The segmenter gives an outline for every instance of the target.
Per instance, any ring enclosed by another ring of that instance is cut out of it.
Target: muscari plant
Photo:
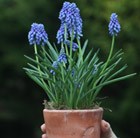
[[[88,44],[88,39],[82,45],[80,41],[83,35],[82,32],[82,26],[83,22],[80,16],[80,11],[75,3],[64,2],[63,6],[60,12],[59,17],[61,24],[56,36],[57,40],[57,45],[50,43],[48,39],[48,35],[45,30],[43,24],[34,23],[31,25],[31,29],[28,34],[29,45],[34,45],[35,59],[27,56],[25,57],[31,62],[26,64],[28,64],[28,68],[24,68],[28,76],[40,86],[41,86],[46,93],[49,99],[46,103],[47,108],[56,109],[85,109],[94,108],[97,103],[97,97],[102,88],[107,85],[116,82],[129,78],[135,75],[135,73],[119,77],[117,76],[128,67],[126,65],[122,66],[118,66],[122,60],[123,51],[120,50],[114,53],[114,46],[115,38],[120,31],[121,27],[116,13],[111,13],[110,21],[108,27],[110,36],[112,37],[112,41],[110,51],[108,57],[105,61],[100,61],[98,55],[98,51],[95,52],[92,48],[89,52],[86,52]]]

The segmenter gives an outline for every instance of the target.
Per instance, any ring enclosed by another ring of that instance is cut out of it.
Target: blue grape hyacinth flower
[[[57,69],[58,67],[58,62],[56,61],[54,61],[52,65],[53,68]],[[50,71],[51,74],[55,75],[55,72],[52,68]]]
[[[73,42],[72,43],[72,50],[75,51],[79,48],[78,44]],[[70,47],[71,42],[68,40],[67,39],[64,43],[69,47]]]
[[[28,38],[30,45],[40,45],[44,46],[47,42],[48,40],[48,36],[44,28],[44,25],[42,24],[34,23],[31,25],[31,29],[28,34]]]
[[[65,53],[64,47],[62,48],[61,48],[59,57],[58,57],[57,61],[61,63],[67,63],[67,57]]]
[[[68,38],[68,33],[67,32],[65,32],[65,28],[64,25],[61,25],[59,30],[58,30],[56,38],[57,38],[57,43],[59,44],[59,43],[64,42],[64,40]],[[64,33],[66,38],[64,39]],[[65,33],[66,33],[66,34]]]
[[[65,2],[64,3],[59,15],[59,19],[61,20],[61,26],[57,33],[57,37],[56,37],[58,41],[59,42],[57,43],[64,42],[65,39],[66,41],[65,34],[66,33],[68,33],[66,34],[68,38],[69,35],[71,38],[73,34],[73,38],[78,38],[79,40],[82,35],[82,20],[80,16],[80,11],[76,5],[75,3]],[[65,33],[65,25],[66,27],[66,31]]]
[[[120,32],[121,28],[120,24],[118,20],[118,15],[116,13],[112,13],[110,18],[110,22],[108,26],[109,28],[109,33],[112,37],[113,35],[118,36],[116,35]]]

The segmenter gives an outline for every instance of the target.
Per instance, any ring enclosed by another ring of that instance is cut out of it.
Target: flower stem
[[[73,29],[72,33],[70,45],[70,57],[72,60],[72,49],[74,36],[74,31]]]
[[[113,34],[112,41],[110,52],[107,60],[100,74],[102,74],[105,70],[107,67],[113,53],[114,45],[115,40],[115,36]]]
[[[100,74],[101,76],[107,67],[113,53],[114,45],[115,40],[115,36],[113,36],[112,39],[111,47],[109,55],[107,60],[104,66],[103,67],[102,71],[101,72]],[[96,80],[93,86],[93,88],[97,87],[97,85],[96,87],[97,83],[102,79],[100,78]],[[97,97],[98,92],[99,91],[95,91],[93,99],[95,99],[96,95]],[[92,96],[91,95],[91,97],[92,97]]]
[[[64,36],[64,41],[68,40],[67,39],[67,28],[66,23],[64,27],[65,31]],[[66,44],[65,43],[65,47],[67,56],[69,55],[68,48]]]
[[[38,64],[39,62],[39,60],[37,56],[38,52],[37,51],[37,47],[35,43],[34,47],[35,57]],[[40,73],[40,67],[41,66],[37,65],[39,71]]]
[[[46,90],[46,86],[45,88],[46,84],[43,79],[42,76],[41,70],[39,65],[37,65],[37,66],[39,73],[39,74],[41,78],[41,80],[44,86],[45,91]],[[36,43],[34,46],[35,57],[38,64],[39,62],[39,60],[37,54],[38,54],[37,49]]]

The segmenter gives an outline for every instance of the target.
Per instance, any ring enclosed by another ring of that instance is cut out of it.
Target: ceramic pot
[[[102,118],[103,113],[103,109],[101,108],[97,108],[99,109],[83,110],[52,110],[44,109],[43,111],[44,119],[46,126],[46,133],[48,138],[100,138],[100,126]]]

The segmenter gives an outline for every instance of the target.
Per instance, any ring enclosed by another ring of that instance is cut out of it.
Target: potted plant
[[[120,31],[120,25],[116,13],[112,13],[110,18],[109,29],[109,33],[112,38],[111,46],[108,58],[104,61],[100,61],[98,55],[99,50],[95,52],[92,48],[88,53],[87,50],[88,43],[87,39],[84,43],[81,43],[82,31],[82,20],[80,16],[80,11],[75,3],[64,2],[63,6],[60,12],[59,18],[61,22],[60,28],[57,33],[57,45],[53,44],[49,42],[48,35],[45,30],[43,24],[33,23],[29,32],[28,37],[30,45],[34,45],[35,59],[27,56],[25,57],[32,63],[28,63],[29,68],[24,68],[28,76],[40,86],[44,91],[47,95],[49,100],[45,101],[45,109],[43,110],[44,118],[46,125],[46,129],[48,138],[100,138],[100,123],[102,118],[103,110],[100,106],[99,102],[97,102],[97,96],[104,86],[129,78],[135,75],[135,73],[119,77],[116,77],[127,68],[127,65],[117,68],[122,59],[122,49],[114,53],[114,44],[115,38]]]

